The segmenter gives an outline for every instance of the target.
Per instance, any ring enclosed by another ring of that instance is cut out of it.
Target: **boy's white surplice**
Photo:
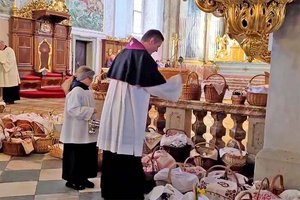
[[[80,87],[75,87],[67,94],[65,102],[64,121],[61,132],[60,141],[64,143],[77,143],[81,144],[86,143],[92,143],[97,141],[97,134],[88,134],[88,128],[89,124],[88,121],[93,118],[95,103],[94,99],[93,94],[90,90],[85,90]]]
[[[98,143],[99,149],[110,151],[114,153],[138,156],[142,156],[142,148],[145,135],[146,122],[147,118],[150,95],[154,95],[166,100],[177,101],[181,94],[182,80],[180,75],[176,75],[167,80],[167,82],[163,84],[151,87],[146,87],[134,86],[124,82],[112,79],[110,80],[110,84],[104,104],[102,112],[99,131]]]

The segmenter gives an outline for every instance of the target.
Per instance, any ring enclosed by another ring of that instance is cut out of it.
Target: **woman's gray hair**
[[[90,68],[86,66],[80,66],[77,70],[75,74],[76,79],[77,81],[81,81],[87,78],[88,77],[90,77],[92,79],[95,74],[95,72]]]

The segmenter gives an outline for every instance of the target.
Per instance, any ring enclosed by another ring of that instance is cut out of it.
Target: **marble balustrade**
[[[210,142],[213,143],[219,147],[223,147],[227,144],[231,146],[235,145],[233,138],[238,141],[242,149],[246,149],[249,154],[250,161],[254,161],[254,157],[263,146],[265,119],[266,111],[265,107],[259,107],[247,105],[236,105],[225,103],[209,103],[201,101],[186,101],[182,100],[175,102],[166,101],[155,97],[151,97],[149,106],[148,121],[147,126],[157,129],[160,133],[169,128],[174,128],[184,130],[193,140],[196,143],[205,141],[205,134],[210,135]],[[229,123],[224,121],[225,117]],[[227,142],[225,136],[227,132]],[[227,127],[223,125],[227,123]],[[210,124],[205,121],[210,121]]]

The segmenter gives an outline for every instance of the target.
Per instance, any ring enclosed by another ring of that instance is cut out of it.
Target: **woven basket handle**
[[[232,138],[229,140],[237,144],[239,152],[240,152],[241,156],[243,156],[241,146],[240,144],[236,139]]]
[[[257,77],[262,76],[266,77],[267,76],[263,74],[259,74],[254,76],[249,80],[248,87],[252,86],[251,85],[252,80],[256,78]]]
[[[227,177],[228,174],[232,174],[234,178],[236,181],[237,187],[237,191],[239,191],[239,187],[240,185],[239,181],[235,172],[234,172],[229,168],[225,166],[221,165],[215,165],[213,166],[206,171],[205,177],[207,177],[209,173],[216,169],[216,168],[220,168],[225,169],[225,173],[224,175],[226,179]]]
[[[284,189],[283,175],[279,174],[274,177],[273,178],[271,181],[270,187],[270,191],[276,195],[278,195],[285,190]],[[276,182],[279,178],[279,186],[278,184],[276,188]]]
[[[27,127],[28,127],[32,130],[30,131],[34,131],[34,129],[32,125],[28,124],[18,124],[19,129],[20,128],[24,127],[22,128]]]
[[[184,170],[187,166],[187,162],[192,159],[199,158],[200,158],[201,165],[202,163],[202,158],[199,154],[198,156],[193,156],[186,158],[186,159],[183,164],[181,168]],[[194,161],[195,166],[197,166],[195,162]]]
[[[238,194],[235,198],[235,200],[243,200],[241,199],[247,195],[249,196],[249,199],[246,200],[253,200],[253,198],[252,194],[248,191],[243,191],[239,193]],[[242,199],[245,200],[247,199]]]
[[[197,85],[199,86],[199,78],[197,73],[195,72],[190,72],[188,75],[187,80],[186,78],[186,83],[184,84],[189,85],[192,81],[193,79],[196,80]]]
[[[206,155],[201,155],[200,152],[197,151],[197,148],[200,147],[204,149],[213,150],[217,150],[217,153],[219,153],[219,149],[218,148],[215,144],[207,142],[200,142],[196,144],[195,143],[195,148],[197,153],[199,153],[202,157]],[[206,146],[207,143],[209,146]]]
[[[226,88],[228,86],[226,81],[225,77],[220,74],[217,73],[209,75],[206,79],[207,81],[210,77],[215,76],[220,76],[223,80]]]
[[[158,146],[154,148],[150,158],[150,160],[152,167],[152,172],[155,172],[155,166],[154,161],[155,163],[154,159],[154,155],[156,151],[163,149],[162,147]],[[160,170],[158,164],[157,166],[158,170]]]
[[[256,200],[259,200],[260,193],[263,188],[265,181],[267,185],[268,190],[270,187],[270,183],[268,178],[266,177],[262,179],[264,180],[261,181],[261,184],[258,191]]]

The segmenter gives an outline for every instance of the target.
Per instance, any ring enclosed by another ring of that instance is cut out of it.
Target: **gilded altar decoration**
[[[225,34],[221,37],[219,34],[215,39],[215,43],[217,44],[218,48],[215,55],[214,61],[224,61],[243,62],[247,59],[245,59],[245,54],[243,50],[239,44],[235,39],[231,39],[227,34]]]
[[[226,29],[229,36],[234,39],[237,40],[247,56],[249,61],[253,61],[255,58],[262,61],[269,63],[271,53],[268,49],[269,34],[279,29],[283,22],[285,17],[286,4],[290,3],[294,0],[195,0],[196,5],[204,12],[212,13],[218,17],[225,17],[226,23]]]
[[[54,0],[50,6],[49,7],[50,10],[53,11],[68,13],[69,13],[69,9],[67,7],[65,3],[65,0]]]
[[[49,3],[44,0],[33,0],[25,6],[20,9],[17,8],[16,4],[16,0],[15,0],[13,5],[12,8],[12,15],[15,17],[19,17],[31,19],[33,18],[33,12],[35,11],[44,10],[63,13],[69,14],[69,11],[65,3],[65,0],[53,0],[52,3]]]

